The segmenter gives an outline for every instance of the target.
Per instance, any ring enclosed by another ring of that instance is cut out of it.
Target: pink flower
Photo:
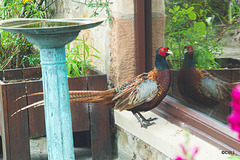
[[[182,144],[180,144],[180,146],[182,150],[183,154],[183,157],[178,156],[173,160],[194,160],[194,158],[197,153],[199,149],[199,147],[195,147],[191,149],[191,153],[190,151],[187,151],[186,147]],[[189,157],[190,156],[192,157]]]
[[[240,103],[236,101],[232,101],[230,104],[234,111],[236,112],[240,112]]]
[[[199,149],[199,147],[194,147],[191,152],[191,156],[193,160],[194,158],[197,153]]]
[[[240,84],[238,84],[233,90],[231,94],[231,95],[233,99],[233,101],[239,102],[240,103]],[[240,104],[239,106],[240,109]]]
[[[230,124],[231,129],[235,131],[240,133],[240,113],[235,112],[233,111],[231,115],[228,117],[228,122],[229,120]]]
[[[233,110],[232,111],[231,115],[227,116],[229,117],[227,118],[230,124],[231,129],[234,131],[238,132],[238,137],[240,140],[240,84],[238,84],[233,90],[231,95],[233,99],[233,101],[229,104],[231,105]]]
[[[174,159],[175,160],[188,160],[179,156]]]
[[[188,154],[187,153],[186,149],[184,145],[180,144],[180,146],[182,149],[184,155]]]

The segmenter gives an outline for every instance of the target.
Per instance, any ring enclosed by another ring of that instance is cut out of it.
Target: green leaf
[[[176,6],[175,8],[174,6],[174,11],[178,11],[180,8],[180,6]]]
[[[67,75],[70,75],[71,69],[71,63],[67,63]]]
[[[90,56],[100,59],[100,57],[96,55],[92,54],[90,54]]]
[[[192,20],[196,20],[197,16],[194,12],[192,12],[188,14],[189,19]]]
[[[172,9],[169,9],[170,14],[171,13],[172,13],[176,12]]]
[[[204,22],[196,22],[198,23],[194,23],[194,28],[195,30],[203,33],[206,34],[206,26]]]
[[[227,159],[234,160],[240,160],[240,156],[232,156]]]

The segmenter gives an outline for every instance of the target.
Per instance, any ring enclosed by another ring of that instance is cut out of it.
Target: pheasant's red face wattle
[[[193,50],[192,46],[187,46],[187,48],[189,55],[192,55],[193,54]]]
[[[168,50],[168,48],[166,47],[164,47],[159,50],[159,54],[164,57],[166,57],[166,53]]]

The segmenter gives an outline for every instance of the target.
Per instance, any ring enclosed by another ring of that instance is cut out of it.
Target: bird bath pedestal
[[[65,45],[76,38],[81,30],[91,28],[101,24],[104,20],[94,19],[11,19],[9,20],[0,21],[0,29],[11,32],[24,34],[26,38],[40,48],[40,53],[42,72],[43,86],[45,106],[45,111],[46,131],[48,151],[48,160],[75,160],[74,151],[72,130],[71,113],[70,109],[69,92],[67,74],[65,51]]]

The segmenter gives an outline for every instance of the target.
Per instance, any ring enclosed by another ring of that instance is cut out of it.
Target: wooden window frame
[[[179,103],[173,98],[169,96],[168,96],[163,99],[163,100],[159,106],[158,105],[155,109],[151,110],[158,115],[179,126],[184,129],[188,130],[192,133],[210,143],[222,150],[227,151],[234,151],[235,154],[240,155],[240,142],[236,138],[236,134],[228,127],[191,109],[184,106]]]
[[[152,5],[152,1],[150,0],[136,0],[134,1],[135,19],[135,29],[136,49],[136,75],[138,75],[144,72],[149,71],[152,69],[152,9],[151,11]]]
[[[208,142],[225,151],[234,151],[235,155],[240,155],[240,142],[236,138],[236,134],[228,127],[191,109],[184,106],[179,103],[173,98],[167,96],[160,105],[153,109],[153,112],[163,117],[169,121],[183,128],[188,130],[192,133]],[[152,47],[151,49],[152,44],[151,15],[151,6],[152,0],[134,0],[135,10],[135,27],[136,49],[136,75],[137,75],[150,70],[152,66],[152,57]]]

